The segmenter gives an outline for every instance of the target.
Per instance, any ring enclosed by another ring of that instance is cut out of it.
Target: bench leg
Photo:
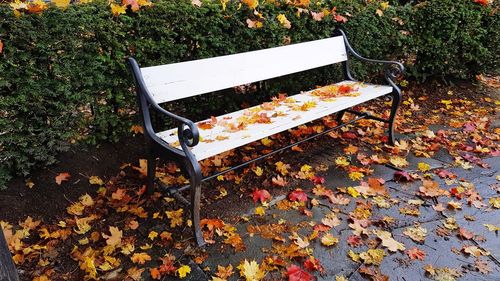
[[[190,177],[190,197],[191,217],[193,229],[193,232],[197,245],[201,247],[206,243],[203,237],[200,221],[200,215],[201,203],[200,205],[201,197],[201,181],[202,177],[201,173],[201,169],[197,161],[187,161],[188,172]]]
[[[395,119],[402,97],[401,93],[398,91],[394,91],[391,93],[392,99],[392,101],[391,110],[388,122],[388,141],[390,145],[394,145],[395,143],[394,130],[394,125]]]
[[[152,195],[154,191],[154,185],[156,177],[155,175],[156,169],[156,158],[154,154],[155,153],[150,152],[148,155],[147,162],[147,179],[146,194],[148,195]]]

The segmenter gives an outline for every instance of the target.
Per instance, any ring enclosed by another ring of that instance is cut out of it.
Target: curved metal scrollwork
[[[384,65],[384,69],[385,77],[392,80],[396,79],[402,75],[403,75],[405,70],[403,65],[401,63],[397,62],[389,62],[391,63],[387,63]]]
[[[190,147],[192,147],[196,146],[199,142],[199,132],[197,127],[193,122],[189,121],[185,122],[182,122],[178,127],[178,133],[179,141],[181,145],[184,144]]]

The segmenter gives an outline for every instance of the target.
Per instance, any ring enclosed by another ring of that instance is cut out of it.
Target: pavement
[[[395,220],[388,228],[394,238],[405,245],[406,249],[417,247],[426,253],[425,260],[410,260],[404,251],[389,253],[383,260],[379,268],[381,273],[394,280],[448,280],[446,273],[439,275],[440,270],[434,277],[424,270],[425,265],[430,265],[434,268],[456,269],[461,273],[457,280],[500,280],[500,240],[497,231],[489,231],[483,224],[500,225],[500,211],[491,207],[477,208],[463,203],[461,210],[454,211],[447,209],[442,212],[435,211],[431,206],[441,203],[446,207],[449,197],[427,198],[415,195],[422,181],[400,183],[393,180],[396,169],[385,165],[373,165],[374,172],[371,176],[386,180],[385,186],[390,190],[390,197],[398,200],[388,208],[373,207],[371,216],[372,220],[390,217]],[[252,216],[254,209],[242,210],[241,214],[247,220],[235,225],[246,246],[246,251],[236,252],[227,245],[220,243],[206,247],[205,251],[209,254],[209,258],[199,265],[192,263],[192,272],[188,280],[212,280],[209,271],[215,272],[219,265],[225,266],[232,264],[234,268],[244,259],[262,261],[273,247],[273,239],[264,239],[259,234],[249,235],[246,227],[253,225],[277,224],[284,221],[288,224],[299,226],[308,224],[312,221],[320,222],[324,215],[331,211],[331,204],[320,204],[313,207],[311,218],[295,210],[281,210],[276,207],[279,201],[287,197],[282,196],[273,200],[273,206],[269,207],[264,217]],[[329,230],[334,236],[339,238],[339,243],[333,247],[324,247],[318,239],[311,241],[309,247],[314,256],[320,261],[324,269],[323,273],[315,273],[317,280],[334,280],[342,276],[349,280],[369,280],[360,271],[363,265],[352,260],[348,254],[351,250],[357,253],[365,251],[369,248],[383,249],[381,243],[375,239],[370,240],[362,246],[354,248],[347,244],[347,238],[353,233],[348,224],[349,213],[355,209],[357,204],[352,200],[347,206],[336,206],[341,224]],[[462,182],[473,184],[487,205],[489,198],[498,197],[498,192],[492,187],[499,184],[500,157],[493,157],[482,160],[491,168],[474,167],[468,171],[452,165],[453,158],[444,151],[440,151],[431,158],[423,158],[410,155],[407,159],[410,163],[404,170],[415,173],[419,162],[429,163],[432,171],[436,169],[446,169],[456,174],[458,179]],[[344,171],[334,165],[334,160],[337,153],[333,146],[316,153],[312,152],[311,161],[328,166],[328,170],[321,174],[325,179],[324,187],[334,190],[338,188],[357,184],[349,179]],[[455,232],[440,237],[437,233],[447,218],[455,218],[457,224],[473,233],[474,237],[468,240],[461,239]],[[477,259],[474,255],[466,254],[461,249],[465,246],[475,246],[490,254],[479,257],[488,265],[490,271],[486,274],[480,273],[475,266]],[[415,242],[403,233],[406,228],[417,224],[429,231],[424,242]],[[425,201],[418,208],[420,212],[418,216],[402,214],[399,209],[407,205],[409,200],[421,200]],[[283,276],[278,273],[269,273],[265,280],[282,280]],[[433,179],[447,187],[446,181],[434,175]],[[239,280],[236,272],[229,280]]]

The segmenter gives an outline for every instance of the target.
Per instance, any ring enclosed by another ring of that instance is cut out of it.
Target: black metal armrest
[[[381,60],[366,58],[358,54],[352,47],[349,42],[345,33],[342,29],[336,29],[334,34],[343,35],[345,45],[349,53],[353,55],[356,58],[363,61],[374,63],[384,64],[384,73],[386,78],[390,84],[394,86],[394,82],[393,79],[395,79],[399,76],[405,74],[405,69],[402,63],[395,61],[389,61]]]
[[[178,134],[179,142],[185,153],[188,151],[186,146],[191,147],[196,146],[199,142],[199,132],[195,123],[188,119],[177,115],[164,109],[156,103],[149,92],[141,73],[138,63],[130,56],[128,60],[133,72],[137,88],[137,92],[141,109],[141,113],[143,116],[143,121],[146,128],[145,128],[150,137],[158,141],[159,139],[156,135],[151,123],[150,116],[149,107],[152,106],[154,110],[174,120],[178,125]]]

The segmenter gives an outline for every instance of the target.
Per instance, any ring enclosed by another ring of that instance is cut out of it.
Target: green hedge
[[[367,5],[364,0],[338,1],[312,1],[311,10],[336,7],[338,13],[347,17],[349,22],[340,25],[330,16],[316,22],[308,14],[296,15],[297,8],[284,4],[278,5],[263,0],[258,8],[265,20],[262,29],[247,28],[246,18],[257,18],[245,5],[229,4],[224,12],[219,1],[204,2],[201,7],[194,7],[190,1],[159,0],[151,7],[116,17],[111,14],[107,1],[71,6],[64,10],[52,7],[40,14],[29,14],[16,17],[8,5],[0,5],[0,39],[4,44],[4,50],[0,57],[0,188],[14,175],[28,175],[31,170],[42,165],[54,163],[57,152],[65,149],[72,143],[82,141],[93,143],[104,140],[117,141],[135,122],[135,99],[132,88],[132,79],[124,59],[132,54],[142,65],[155,65],[241,52],[282,45],[286,41],[293,43],[322,38],[330,36],[334,27],[341,25],[346,30],[353,45],[362,54],[369,57],[401,60],[409,66],[409,75],[421,79],[435,75],[467,78],[482,70],[498,72],[499,50],[499,14],[491,7],[484,7],[467,0],[433,0],[411,5],[398,5],[396,0],[379,17],[380,2],[373,1]],[[332,81],[338,74],[334,67],[302,74],[295,79],[280,79],[260,85],[260,90],[269,94],[253,95],[256,100],[263,99],[279,90],[293,91]],[[190,116],[195,116],[204,111],[220,112],[238,107],[243,98],[234,100],[234,95],[209,95],[191,99],[175,105],[174,109]],[[353,69],[358,75],[367,76],[373,69],[355,62]],[[283,28],[275,17],[284,13],[293,26],[289,29]],[[221,109],[220,104],[229,105]]]

